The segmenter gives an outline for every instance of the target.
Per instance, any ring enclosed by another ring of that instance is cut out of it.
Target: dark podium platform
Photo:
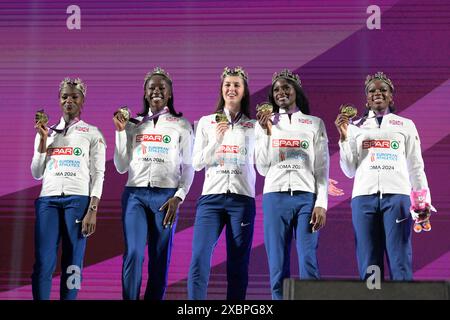
[[[293,279],[284,279],[283,296],[284,300],[450,300],[450,282],[446,281],[414,281],[408,282],[386,281],[380,283],[380,289],[369,289],[365,281],[347,280],[323,280],[313,281]]]

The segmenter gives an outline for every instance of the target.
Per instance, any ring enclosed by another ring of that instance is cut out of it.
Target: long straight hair
[[[241,78],[243,80],[244,86],[244,95],[241,101],[240,106],[240,112],[249,118],[251,118],[250,113],[250,95],[247,81]],[[219,97],[217,105],[215,112],[223,112],[225,103],[225,101],[222,94],[222,88],[224,81],[225,78],[222,78],[219,90]]]

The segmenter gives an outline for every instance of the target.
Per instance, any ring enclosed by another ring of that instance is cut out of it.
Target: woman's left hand
[[[163,225],[166,229],[168,227],[172,228],[174,222],[176,217],[176,213],[179,206],[182,200],[178,197],[172,197],[163,204],[159,210],[159,211],[163,211],[167,209],[165,217],[163,221]]]
[[[92,208],[89,208],[87,213],[83,219],[82,224],[82,234],[84,237],[88,237],[94,233],[96,228],[96,216],[97,212],[96,210],[92,210]]]
[[[335,186],[339,182],[330,178],[329,181],[328,190],[328,194],[332,196],[341,196],[345,194],[343,190]]]
[[[325,226],[326,220],[326,212],[327,210],[321,207],[315,207],[313,210],[312,216],[311,219],[310,224],[313,224],[312,229],[313,232],[317,232],[320,229]]]

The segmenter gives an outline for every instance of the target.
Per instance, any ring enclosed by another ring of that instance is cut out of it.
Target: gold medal
[[[340,107],[340,113],[346,116],[350,119],[354,118],[357,114],[357,110],[353,105],[349,104],[342,104]]]
[[[219,113],[216,113],[215,118],[216,123],[228,123],[228,119],[225,113],[221,112],[217,112]]]
[[[39,110],[38,110],[35,115],[35,119],[36,125],[41,125],[45,127],[48,123],[49,119],[47,114],[45,113],[43,109]]]
[[[125,121],[128,121],[130,118],[130,114],[131,114],[130,110],[126,107],[122,107],[119,109],[119,113]]]
[[[257,112],[260,112],[270,114],[273,112],[273,108],[272,104],[268,103],[269,102],[265,102],[261,104],[258,104],[256,107]]]

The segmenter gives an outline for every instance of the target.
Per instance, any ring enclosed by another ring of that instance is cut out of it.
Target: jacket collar
[[[288,113],[285,109],[281,108],[279,108],[279,112],[280,114],[284,114]],[[302,113],[297,106],[295,110],[293,113],[290,114],[299,113],[301,116],[302,114]]]

